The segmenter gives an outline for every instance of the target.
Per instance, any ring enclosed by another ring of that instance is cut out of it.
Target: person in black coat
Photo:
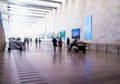
[[[67,45],[69,48],[70,44],[70,40],[71,39],[67,38]]]
[[[57,44],[57,40],[54,38],[52,39],[54,50],[55,52],[56,50]]]
[[[62,38],[60,36],[58,43],[60,51],[62,50]]]

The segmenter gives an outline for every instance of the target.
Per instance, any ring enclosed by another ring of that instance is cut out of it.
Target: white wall
[[[67,34],[67,36],[71,37],[71,29],[76,28],[80,28],[81,30],[81,37],[80,35],[81,40],[85,41],[84,38],[84,16],[88,15],[92,15],[92,39],[90,40],[86,40],[87,42],[98,43],[120,43],[120,23],[119,25],[120,19],[120,0],[68,0],[68,2],[63,4],[63,5],[58,8],[60,9],[54,10],[44,19],[43,24],[44,24],[42,28],[46,28],[47,30],[47,32],[57,32],[62,30],[66,30]]]
[[[94,43],[117,43],[115,44],[120,43],[120,22],[120,0],[66,0],[66,3],[62,4],[56,11],[55,9],[50,12],[44,19],[40,19],[33,24],[28,27],[23,31],[19,34],[22,36],[28,36],[40,34],[42,33],[57,32],[64,30],[66,30],[67,36],[67,37],[71,37],[71,29],[76,28],[80,28],[81,30],[81,34],[80,36],[81,40]],[[92,15],[92,39],[88,40],[84,40],[84,16],[86,16],[87,15]],[[0,5],[1,7],[1,3]],[[8,28],[7,30],[9,30]],[[9,34],[8,35],[9,37]]]

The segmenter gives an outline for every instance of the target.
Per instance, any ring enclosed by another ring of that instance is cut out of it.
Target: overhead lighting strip
[[[48,10],[57,9],[59,7],[55,6],[43,5],[36,4],[30,3],[22,4],[24,3],[19,3],[7,2],[8,6],[10,3],[10,5],[14,5],[24,7],[28,7],[41,9]]]
[[[58,1],[51,0],[47,1],[49,0],[45,1],[47,0],[43,1],[45,0],[9,0],[10,3],[21,4],[29,5],[30,4],[36,5],[43,6],[55,7],[59,7],[59,4],[57,3],[49,3],[52,2],[56,2]]]
[[[41,14],[45,15],[49,13],[41,11],[34,11],[23,9],[19,9],[9,8],[8,11],[14,11],[18,12],[16,11],[23,12],[30,13]]]
[[[38,8],[28,7],[20,6],[12,4],[8,4],[7,9],[18,9],[25,10],[38,11],[49,13],[51,10],[44,9]]]
[[[37,17],[41,16],[39,17],[45,17],[45,15],[37,14],[25,13],[17,12],[13,11],[9,11],[8,14],[9,16],[9,14],[12,15],[18,15],[22,16],[20,15],[27,16],[39,16]]]
[[[62,1],[58,1],[52,0],[37,0],[39,1],[43,1],[47,2],[54,3],[62,4]]]
[[[26,10],[21,10],[17,9],[19,10],[15,9],[10,10],[12,9],[8,9],[8,12],[11,12],[20,13],[18,14],[22,13],[26,14],[30,14],[43,15],[47,15],[47,13],[36,12],[32,12],[27,10],[25,11]]]

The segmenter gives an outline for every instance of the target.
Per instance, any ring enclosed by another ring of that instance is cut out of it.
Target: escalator
[[[9,44],[8,50],[22,50],[23,46],[23,42],[22,42],[18,40],[11,40],[10,39]]]

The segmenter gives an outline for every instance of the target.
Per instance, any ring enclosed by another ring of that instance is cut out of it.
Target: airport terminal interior
[[[0,84],[120,84],[120,24],[120,0],[0,0]]]

